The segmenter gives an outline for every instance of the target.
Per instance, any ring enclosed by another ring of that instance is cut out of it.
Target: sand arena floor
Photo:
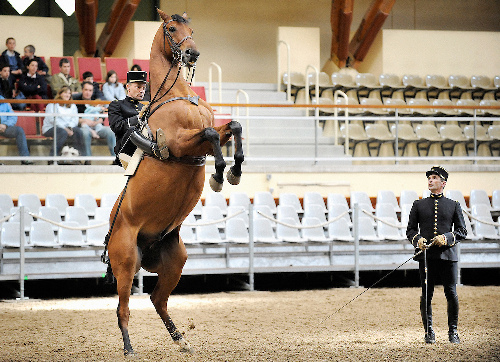
[[[335,315],[331,314],[363,290],[345,288],[324,290],[285,292],[237,292],[172,296],[169,303],[171,317],[196,351],[193,355],[180,353],[172,341],[147,296],[133,296],[131,302],[130,337],[136,353],[132,360],[145,361],[500,361],[500,287],[459,287],[460,309],[459,330],[462,344],[451,345],[447,340],[446,303],[441,287],[437,290],[433,301],[436,344],[427,346],[423,341],[423,330],[418,309],[419,288],[372,289]],[[132,359],[123,357],[121,334],[117,326],[116,313],[117,297],[11,302],[0,302],[0,361],[119,361]]]

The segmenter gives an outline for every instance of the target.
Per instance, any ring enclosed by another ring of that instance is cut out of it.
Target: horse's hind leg
[[[138,253],[135,241],[135,237],[131,233],[129,228],[124,227],[120,228],[115,225],[115,229],[112,236],[113,236],[108,247],[108,251],[114,275],[117,281],[117,290],[119,297],[119,302],[117,310],[118,325],[122,333],[124,348],[124,354],[127,355],[134,353],[130,340],[128,330],[129,314],[130,316],[129,303],[130,295],[134,276],[138,269]]]
[[[203,139],[211,143],[215,160],[215,168],[216,172],[211,176],[209,183],[213,191],[220,192],[222,188],[223,182],[223,173],[226,166],[223,155],[220,142],[220,135],[213,127],[209,127],[203,130],[202,140]]]
[[[236,121],[231,121],[228,125],[234,137],[235,147],[235,151],[234,158],[235,162],[233,166],[229,170],[227,173],[227,179],[230,184],[235,185],[239,184],[242,172],[241,167],[244,160],[244,157],[242,145],[242,128],[240,123]]]
[[[169,234],[161,241],[165,245],[161,251],[160,260],[160,264],[156,269],[158,276],[158,281],[151,295],[151,300],[154,305],[156,310],[166,327],[173,341],[180,346],[180,351],[193,353],[193,350],[190,345],[183,337],[176,327],[169,315],[167,309],[168,298],[180,279],[183,267],[187,259],[187,252],[184,245],[180,239],[177,228]]]

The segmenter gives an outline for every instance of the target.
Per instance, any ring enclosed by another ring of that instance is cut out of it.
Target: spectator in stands
[[[45,137],[53,137],[56,133],[56,153],[59,155],[64,144],[68,137],[73,137],[75,148],[79,151],[80,155],[85,155],[85,150],[82,130],[79,126],[79,119],[77,115],[78,111],[75,104],[67,104],[49,103],[46,108],[46,114],[61,114],[58,116],[51,116],[47,115],[44,120],[42,128],[42,132]],[[55,99],[67,101],[72,100],[72,94],[71,90],[68,86],[64,85],[59,89]],[[53,145],[50,151],[50,156],[54,155]]]
[[[22,74],[23,67],[23,63],[20,57],[20,54],[15,50],[16,44],[15,38],[9,37],[6,41],[6,45],[7,49],[2,53],[2,63],[8,64],[10,67],[10,73],[16,80],[20,78]]]
[[[66,58],[62,58],[59,63],[60,73],[53,74],[51,82],[51,86],[52,92],[54,96],[59,93],[62,86],[66,86],[71,90],[73,97],[81,93],[81,86],[77,79],[73,78],[70,74],[71,66],[69,60]]]
[[[82,77],[84,82],[90,82],[93,86],[94,90],[93,88],[92,100],[100,100],[104,99],[104,96],[102,92],[98,83],[94,81],[94,76],[92,72],[88,71],[87,71],[83,73]],[[82,84],[82,89],[83,87],[83,82]]]
[[[103,85],[103,91],[105,99],[111,101],[116,100],[120,100],[124,99],[126,95],[125,90],[122,84],[118,81],[117,74],[113,69],[107,72],[106,81]]]
[[[36,59],[32,59],[29,63],[26,74],[23,74],[19,82],[19,90],[24,94],[27,99],[47,99],[47,84],[44,76],[37,73],[38,67],[38,62]],[[44,104],[36,103],[30,105],[30,109],[36,112],[44,112],[45,108]]]
[[[15,78],[10,75],[10,66],[7,64],[0,64],[0,94],[3,98],[8,99],[26,99],[22,92],[17,92],[15,85]],[[12,108],[15,110],[24,110],[27,104],[23,103],[12,103]]]
[[[48,67],[41,57],[39,57],[34,54],[35,52],[35,47],[32,45],[27,45],[24,49],[24,57],[23,61],[24,69],[27,69],[31,60],[36,60],[38,65],[38,68],[37,73],[42,76],[49,76],[49,71]]]
[[[98,117],[108,110],[101,105],[77,104],[78,113],[83,113],[89,115],[96,115],[91,117],[84,117],[80,118],[80,122],[86,149],[85,155],[90,156],[91,154],[91,142],[92,138],[102,138],[107,140],[107,144],[111,155],[115,157],[114,149],[116,142],[115,137],[109,126],[104,126],[104,117]],[[82,83],[82,91],[81,100],[92,100],[93,87],[92,83],[86,81]],[[90,164],[90,161],[86,161],[86,164]]]
[[[442,166],[433,166],[426,174],[428,181],[428,188],[431,193],[430,197],[414,201],[409,216],[407,231],[407,238],[417,250],[424,250],[426,253],[421,253],[414,258],[418,260],[422,294],[420,301],[420,308],[422,320],[426,334],[425,335],[425,343],[435,343],[435,334],[432,327],[432,315],[431,302],[437,277],[439,276],[443,285],[447,303],[449,342],[454,343],[460,343],[457,327],[458,321],[459,304],[456,289],[458,274],[458,250],[457,243],[466,238],[467,232],[461,207],[459,203],[443,196],[443,192],[449,174]]]
[[[16,126],[17,121],[17,117],[14,113],[13,109],[9,103],[0,103],[0,112],[11,113],[13,115],[4,116],[0,116],[0,136],[11,138],[15,138],[18,151],[20,156],[26,157],[30,156],[29,150],[27,144],[26,137],[23,128]],[[28,160],[23,160],[20,162],[24,165],[29,165],[34,163]],[[4,99],[4,97],[0,96],[0,99]]]

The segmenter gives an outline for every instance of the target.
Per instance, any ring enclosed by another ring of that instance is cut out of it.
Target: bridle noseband
[[[182,61],[182,51],[180,47],[185,40],[189,39],[193,39],[191,35],[189,35],[183,38],[180,42],[176,43],[172,36],[167,27],[169,23],[174,21],[174,19],[172,19],[167,22],[163,22],[164,44],[164,49],[166,52],[166,46],[165,42],[167,39],[171,50],[173,54],[173,64],[175,64],[180,63],[180,67],[185,65]]]

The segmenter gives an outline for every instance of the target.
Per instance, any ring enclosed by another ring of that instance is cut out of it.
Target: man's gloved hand
[[[431,240],[435,245],[440,246],[447,246],[447,240],[445,236],[446,235],[441,234],[436,236]]]
[[[138,116],[135,116],[128,118],[128,121],[127,119],[129,126],[130,127],[135,126],[139,123],[138,118]]]
[[[422,237],[418,240],[417,246],[420,250],[424,250],[428,248],[429,246],[427,244],[427,239],[426,239]]]

